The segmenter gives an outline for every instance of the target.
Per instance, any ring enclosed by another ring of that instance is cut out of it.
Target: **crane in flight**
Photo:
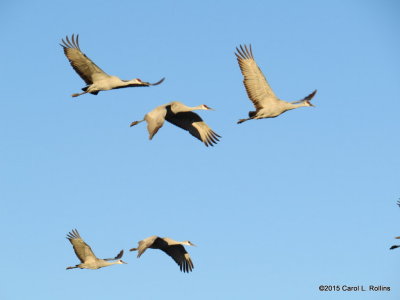
[[[216,144],[221,136],[216,133],[202,120],[200,116],[192,111],[195,110],[213,110],[213,109],[204,104],[193,107],[190,107],[178,101],[175,101],[159,106],[145,115],[144,119],[139,121],[135,121],[130,124],[131,127],[141,122],[146,121],[150,141],[153,137],[163,125],[165,120],[189,132],[193,136],[203,142],[207,147]]]
[[[256,62],[253,55],[251,45],[249,47],[240,45],[235,54],[236,55],[241,72],[244,77],[243,82],[249,98],[257,110],[248,112],[249,118],[241,119],[237,122],[239,124],[249,120],[255,119],[272,118],[276,117],[287,111],[300,107],[307,107],[314,106],[310,101],[314,96],[318,90],[313,91],[311,94],[300,100],[292,102],[288,102],[280,99],[276,96]]]
[[[154,235],[139,241],[138,248],[133,248],[129,251],[138,251],[138,259],[148,248],[161,250],[171,257],[179,266],[181,271],[186,272],[191,272],[194,266],[189,254],[186,250],[183,245],[196,246],[189,241],[179,242],[167,237],[162,238]]]
[[[130,80],[122,80],[118,77],[109,75],[106,73],[81,51],[79,44],[79,34],[75,38],[73,33],[71,40],[66,35],[66,40],[62,39],[62,43],[60,44],[63,48],[65,55],[73,68],[80,77],[84,80],[87,85],[86,87],[82,88],[83,93],[76,93],[72,94],[72,97],[76,97],[88,93],[96,95],[101,91],[123,88],[130,87],[145,87],[158,85],[164,81],[165,77],[155,83],[144,82],[138,78]]]
[[[71,243],[73,247],[75,253],[81,262],[81,263],[74,266],[67,267],[66,269],[72,269],[76,268],[85,269],[97,269],[115,264],[126,264],[126,262],[122,261],[121,258],[123,255],[123,250],[121,250],[117,256],[113,258],[101,259],[97,258],[93,252],[90,246],[84,242],[76,228],[67,234],[67,238]]]

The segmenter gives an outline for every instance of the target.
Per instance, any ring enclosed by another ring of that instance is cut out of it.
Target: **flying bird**
[[[143,120],[135,121],[130,124],[131,127],[141,122],[146,121],[150,141],[153,137],[163,125],[165,120],[187,131],[192,135],[204,143],[207,147],[216,144],[221,136],[217,134],[202,120],[200,116],[192,111],[195,110],[213,110],[213,109],[204,104],[193,107],[187,106],[180,102],[175,101],[159,106],[145,115]]]
[[[273,91],[267,81],[261,70],[258,66],[253,55],[251,45],[249,47],[240,45],[240,48],[236,48],[237,52],[235,54],[237,58],[242,75],[243,73],[244,78],[243,82],[249,98],[257,110],[249,112],[249,118],[241,119],[237,122],[239,124],[248,120],[255,119],[272,118],[276,117],[289,110],[305,106],[314,106],[310,101],[318,91],[316,90],[304,98],[300,100],[292,102],[287,102],[278,98]]]
[[[100,259],[96,257],[89,245],[85,243],[81,237],[76,229],[75,229],[67,234],[67,238],[72,244],[76,255],[82,263],[74,266],[67,267],[66,269],[72,269],[76,268],[85,269],[97,269],[115,264],[126,264],[126,262],[122,261],[121,258],[123,255],[123,250],[121,250],[119,254],[115,258]]]
[[[392,250],[400,247],[400,245],[395,245],[391,246],[390,250]],[[395,239],[400,239],[400,235],[399,237],[395,237]]]
[[[129,251],[138,251],[138,259],[148,248],[161,250],[170,256],[179,266],[181,271],[186,272],[191,272],[194,266],[189,254],[186,250],[183,245],[196,246],[189,241],[180,242],[166,237],[162,238],[154,235],[142,240],[138,244],[138,248],[133,248]]]
[[[390,250],[392,250],[400,247],[400,245],[395,245],[391,246]],[[400,199],[398,202],[397,200],[397,204],[400,208]],[[400,239],[400,235],[399,237],[395,237],[395,239]]]
[[[72,97],[76,97],[88,93],[96,95],[101,91],[130,87],[145,87],[158,85],[164,81],[165,77],[155,83],[144,82],[137,78],[130,80],[122,80],[116,76],[111,76],[106,73],[100,68],[80,50],[79,41],[79,34],[75,38],[73,33],[71,40],[66,35],[66,40],[62,39],[62,44],[60,44],[63,48],[65,54],[73,68],[84,81],[88,85],[82,89],[83,93],[76,93],[72,94]]]

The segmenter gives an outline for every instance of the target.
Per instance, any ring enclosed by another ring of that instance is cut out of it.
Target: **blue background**
[[[283,299],[399,299],[400,251],[388,249],[400,234],[399,183],[399,114],[400,76],[399,3],[395,1],[136,1],[7,1],[0,4],[1,43],[0,150],[1,252],[0,299]],[[64,270],[78,261],[65,234],[76,227],[98,257],[110,257],[137,245],[137,241],[154,234],[193,242],[199,246],[188,248],[195,266],[193,273],[183,274],[172,260],[160,251],[150,250],[138,260],[135,254],[127,252],[123,258],[129,265],[118,265],[98,270]],[[317,107],[296,109],[276,118],[236,124],[253,107],[246,94],[234,52],[237,45],[250,43],[260,66],[278,97],[290,101],[298,100],[318,89],[313,102]],[[175,100],[193,106],[205,103],[217,111],[199,111],[200,116],[223,138],[214,148],[207,148],[187,133],[167,122],[151,142],[143,123],[130,129],[129,124],[157,106]],[[152,83],[165,76],[165,82],[157,87],[122,89],[70,98],[85,85],[68,63],[59,44],[63,37],[79,32],[81,49],[104,70],[123,79],[139,78]],[[391,292],[319,292],[319,285],[390,286]]]

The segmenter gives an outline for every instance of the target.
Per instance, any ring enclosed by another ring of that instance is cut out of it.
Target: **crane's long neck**
[[[292,103],[286,102],[286,106],[287,110],[289,110],[301,107],[310,106],[306,101],[302,101],[304,102],[296,103]]]
[[[181,112],[188,112],[196,110],[202,110],[207,109],[203,106],[205,105],[200,105],[192,107],[182,104],[177,105],[179,106],[175,105],[171,105],[169,106],[172,112],[173,113],[175,114]],[[167,108],[168,110],[168,107]]]
[[[185,104],[185,106],[181,108],[182,113],[183,112],[187,112],[197,110],[201,110],[205,109],[203,105],[193,106],[195,107],[186,106]]]
[[[114,261],[108,261],[104,260],[103,264],[104,262],[104,267],[107,266],[109,266],[115,264],[119,264],[119,261],[118,260]]]

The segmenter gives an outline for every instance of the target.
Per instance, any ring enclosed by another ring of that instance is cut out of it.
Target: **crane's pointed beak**
[[[121,261],[123,264],[127,264],[127,263],[121,260]]]
[[[315,105],[314,104],[309,101],[311,100],[306,100],[306,101],[311,107],[315,107]]]

